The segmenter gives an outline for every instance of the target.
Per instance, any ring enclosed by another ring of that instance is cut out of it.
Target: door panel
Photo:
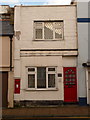
[[[8,72],[3,72],[1,73],[0,71],[0,83],[2,83],[2,87],[1,85],[2,89],[2,93],[1,91],[2,95],[1,93],[2,97],[2,107],[7,107],[8,105]]]
[[[67,102],[77,102],[77,81],[76,72],[76,68],[74,67],[64,67],[64,101]]]

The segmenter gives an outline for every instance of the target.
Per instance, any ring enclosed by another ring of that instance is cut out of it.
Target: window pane
[[[35,22],[35,28],[42,28],[43,26],[42,22]]]
[[[55,28],[63,28],[63,22],[55,22]]]
[[[62,38],[62,30],[60,29],[55,29],[55,38],[57,39]]]
[[[51,22],[45,22],[44,25],[44,38],[47,39],[53,39],[53,23]]]
[[[35,68],[28,68],[28,72],[32,72],[35,71]]]
[[[42,29],[36,29],[35,33],[36,39],[42,39]]]
[[[48,71],[55,71],[55,68],[48,68]]]
[[[51,87],[55,87],[55,74],[48,74],[48,87],[50,88]]]
[[[63,26],[63,22],[55,22],[55,38],[57,39],[62,38],[62,34]]]
[[[35,88],[35,74],[29,74],[28,77],[28,88]]]
[[[46,88],[46,68],[44,67],[38,67],[37,70],[37,88]]]

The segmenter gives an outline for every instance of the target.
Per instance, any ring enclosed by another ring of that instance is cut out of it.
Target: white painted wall
[[[60,51],[55,52],[49,51],[40,51],[36,52],[30,51],[20,51],[20,49],[77,49],[77,41],[76,22],[76,6],[16,6],[15,9],[15,27],[14,27],[16,35],[15,38],[15,44],[14,63],[14,78],[20,78],[21,80],[21,87],[20,94],[14,94],[14,100],[63,100],[64,98],[64,93],[63,88],[64,90],[63,83],[63,67],[68,66],[76,67],[77,63],[76,62],[76,57],[63,57],[62,59],[62,55],[68,55],[72,56],[73,55],[77,55],[77,53],[76,51],[72,52],[74,51],[67,52],[69,51],[60,52]],[[39,90],[35,91],[26,90],[26,69],[25,71],[26,66],[56,66],[57,68],[57,73],[62,73],[62,77],[61,78],[57,78],[57,89],[55,90],[50,91],[48,90]],[[34,20],[64,20],[64,40],[58,41],[34,41],[33,36],[33,24]],[[19,35],[20,39],[18,39],[17,33],[19,33]],[[36,57],[35,55],[36,53]]]
[[[22,57],[21,60],[20,75],[21,75],[20,79],[21,77],[21,88],[20,95],[14,95],[14,100],[64,100],[63,96],[64,97],[64,96],[63,93],[64,95],[63,78],[63,67],[67,66],[70,67],[76,67],[76,58],[72,57],[68,58],[66,57],[62,58],[62,56],[47,56],[49,57],[45,56],[39,56],[37,57]],[[57,67],[57,74],[60,73],[62,73],[62,77],[57,77],[56,81],[57,85],[56,84],[57,89],[55,90],[36,90],[38,91],[33,90],[29,91],[31,90],[27,90],[27,81],[26,77],[27,79],[26,68],[28,66],[34,67],[32,66],[39,67],[37,66],[41,67],[39,66],[43,67],[41,66],[47,67],[47,66],[51,67],[49,66]],[[68,60],[68,62],[64,62],[66,61]],[[70,58],[70,62],[69,60]]]
[[[16,6],[15,9],[15,32],[18,31],[22,32],[21,33],[20,37],[20,41],[23,41],[19,43],[21,44],[20,45],[19,47],[23,49],[24,48],[28,49],[33,48],[58,48],[65,49],[63,48],[75,49],[73,48],[77,49],[76,34],[76,6],[62,6],[52,7],[54,6],[48,7],[38,7],[22,6]],[[34,40],[33,36],[33,32],[34,24],[33,26],[34,20],[64,20],[64,40],[60,41],[52,41],[52,43],[51,45],[51,41],[32,41]]]

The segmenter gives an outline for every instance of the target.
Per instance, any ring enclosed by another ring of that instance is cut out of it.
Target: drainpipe
[[[10,71],[12,71],[12,40],[13,36],[10,36]]]

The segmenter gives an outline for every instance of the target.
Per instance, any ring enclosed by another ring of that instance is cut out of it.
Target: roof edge
[[[76,4],[72,4],[68,5],[16,5],[13,7],[65,7],[76,6]]]

